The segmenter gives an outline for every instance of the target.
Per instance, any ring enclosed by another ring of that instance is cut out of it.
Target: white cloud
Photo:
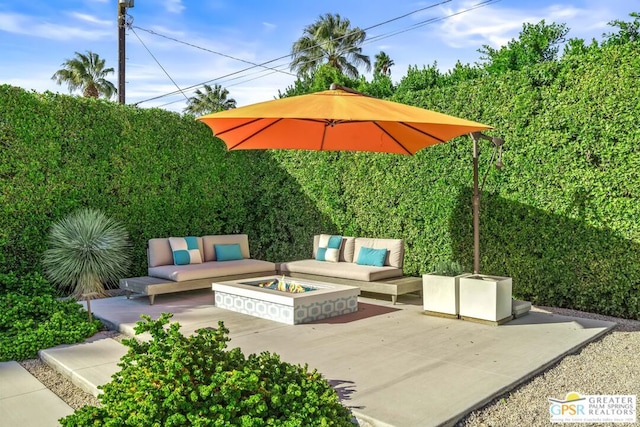
[[[0,13],[0,29],[6,32],[18,34],[28,34],[32,31],[27,31],[25,24],[28,20],[28,17],[23,15],[10,13]]]
[[[496,48],[506,44],[520,32],[524,21],[536,20],[536,18],[523,16],[523,12],[506,8],[502,9],[495,7],[482,7],[472,11],[452,16],[442,22],[438,32],[443,42],[447,45],[454,48],[461,48],[472,47],[479,48],[484,45],[489,45]],[[465,4],[456,9],[446,8],[446,15],[452,15],[469,8],[472,4]]]
[[[536,24],[543,20],[548,24],[566,24],[569,29],[568,38],[583,37],[583,33],[592,33],[594,29],[601,29],[606,32],[608,19],[602,17],[609,16],[614,12],[607,8],[607,4],[603,3],[601,7],[594,9],[593,7],[585,8],[560,4],[551,5],[545,8],[536,8],[534,12],[524,9],[505,8],[492,5],[454,16],[443,21],[439,29],[439,33],[443,42],[451,47],[457,48],[473,46],[479,47],[486,44],[496,48],[506,45],[511,40],[518,37],[525,23]],[[452,14],[471,7],[471,3],[461,5],[458,9],[448,8],[446,14]]]
[[[178,14],[182,12],[185,8],[186,7],[182,4],[182,0],[165,0],[164,5],[165,9],[169,12]]]
[[[110,20],[104,20],[92,15],[76,12],[71,12],[67,15],[69,15],[77,20],[85,22],[102,26],[112,26],[114,21]]]
[[[113,36],[112,31],[106,29],[98,30],[94,27],[74,27],[67,24],[61,24],[43,21],[25,15],[6,13],[0,15],[0,28],[4,31],[11,33],[30,36],[63,41],[80,39],[85,40],[99,40],[104,38]],[[97,21],[104,25],[106,21]]]
[[[274,31],[277,29],[277,25],[267,22],[263,22],[262,24],[266,31],[270,31],[268,32]]]

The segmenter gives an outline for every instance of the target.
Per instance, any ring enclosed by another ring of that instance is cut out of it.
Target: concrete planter
[[[457,276],[444,276],[433,273],[423,275],[423,302],[425,314],[427,314],[445,317],[457,318],[459,313],[459,287],[460,279],[471,274],[467,272]]]
[[[459,314],[461,318],[475,319],[498,323],[499,324],[507,321],[512,318],[512,278],[508,277],[504,277],[483,275],[471,275],[460,279],[460,294]]]

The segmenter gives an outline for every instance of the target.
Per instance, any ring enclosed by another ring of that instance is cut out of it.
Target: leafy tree
[[[358,81],[342,74],[340,71],[328,64],[322,64],[308,75],[304,75],[297,78],[293,86],[289,86],[284,92],[279,92],[279,98],[306,94],[328,90],[333,82],[347,87],[354,88],[358,87]]]
[[[195,91],[195,96],[190,98],[187,102],[187,106],[183,111],[196,115],[202,115],[236,108],[236,101],[232,98],[226,98],[229,94],[228,90],[217,84],[212,88],[210,85],[204,84],[204,93],[199,89]]]
[[[398,91],[405,91],[410,92],[433,88],[440,85],[442,77],[441,73],[437,67],[437,63],[434,62],[434,64],[429,66],[424,66],[420,69],[416,66],[409,66],[406,75],[403,77],[398,85]]]
[[[452,69],[445,73],[442,80],[444,85],[456,84],[460,82],[468,80],[472,80],[483,76],[485,73],[480,67],[469,65],[471,64],[463,64],[458,60]]]
[[[391,76],[391,67],[395,64],[393,60],[383,51],[375,56],[374,69],[374,75],[381,74]]]
[[[100,58],[99,55],[87,50],[85,55],[75,51],[75,58],[66,60],[62,64],[63,68],[55,72],[52,77],[60,86],[63,82],[67,84],[70,92],[81,89],[84,97],[98,98],[101,95],[108,99],[112,97],[117,93],[117,89],[110,81],[106,80],[107,75],[115,72],[113,68],[105,68],[105,60]]]
[[[628,15],[635,19],[631,22],[627,22],[619,20],[615,20],[608,23],[610,26],[619,28],[618,32],[615,33],[603,34],[603,38],[605,38],[605,42],[602,44],[611,45],[620,45],[626,43],[640,41],[640,14],[637,12],[633,12]]]
[[[513,39],[506,45],[497,50],[485,44],[479,51],[483,55],[484,67],[488,72],[498,74],[513,70],[519,70],[543,62],[557,60],[559,45],[565,41],[565,37],[569,31],[565,24],[554,24],[547,25],[543,19],[537,24],[525,23],[518,39]]]
[[[358,66],[364,65],[368,72],[371,68],[370,60],[368,56],[362,54],[361,46],[366,37],[366,32],[357,27],[351,28],[350,20],[342,18],[339,14],[324,14],[314,23],[304,28],[303,36],[293,44],[291,70],[296,72],[299,76],[310,73],[324,63],[328,64],[346,75],[354,78],[358,76]]]
[[[563,55],[563,59],[566,59],[570,57],[574,57],[583,55],[592,50],[599,48],[597,41],[593,38],[590,45],[586,45],[585,39],[576,38],[572,38],[567,41],[564,47]]]
[[[375,73],[371,82],[367,82],[363,78],[361,82],[357,87],[357,90],[368,95],[378,98],[383,99],[391,98],[395,92],[395,88],[389,75],[379,73]]]

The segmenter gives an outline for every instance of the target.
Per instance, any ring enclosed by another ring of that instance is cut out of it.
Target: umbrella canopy
[[[492,128],[490,126],[424,109],[370,97],[344,88],[336,88],[331,90],[264,102],[203,116],[197,119],[208,125],[216,136],[224,141],[229,150],[244,149],[288,149],[366,151],[405,154],[413,154],[425,147],[444,142],[461,135]]]

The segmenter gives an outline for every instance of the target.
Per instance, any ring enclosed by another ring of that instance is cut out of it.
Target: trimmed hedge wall
[[[414,276],[429,271],[438,260],[453,258],[470,270],[473,262],[471,207],[471,142],[468,136],[425,149],[410,157],[372,153],[284,151],[226,151],[222,142],[212,136],[209,128],[190,117],[155,109],[143,110],[111,103],[62,95],[29,93],[11,86],[0,86],[0,201],[4,209],[0,221],[0,269],[20,271],[38,270],[50,223],[81,206],[99,208],[128,226],[135,247],[134,275],[146,274],[145,242],[151,237],[247,232],[254,257],[279,261],[310,256],[312,234],[325,232],[376,237],[402,237],[406,242],[405,272]],[[396,92],[396,100],[493,125],[506,142],[503,171],[490,170],[481,203],[481,272],[513,276],[515,295],[538,304],[560,306],[631,318],[640,317],[640,176],[640,87],[636,83],[640,66],[640,47],[635,43],[590,50],[582,56],[541,64],[528,70],[461,82],[457,85],[412,92]],[[491,147],[482,145],[481,174],[486,170]]]
[[[22,272],[41,270],[40,262],[49,228],[53,222],[80,207],[97,208],[126,225],[134,245],[133,275],[146,275],[146,241],[159,236],[248,233],[253,256],[266,259],[283,259],[295,257],[307,250],[309,227],[317,231],[331,228],[305,196],[299,193],[296,183],[263,152],[227,152],[222,142],[212,136],[210,129],[193,118],[158,109],[139,109],[104,101],[49,93],[39,94],[6,85],[0,87],[0,201],[2,208],[0,219],[0,270]],[[292,211],[284,209],[291,200],[295,200]]]

